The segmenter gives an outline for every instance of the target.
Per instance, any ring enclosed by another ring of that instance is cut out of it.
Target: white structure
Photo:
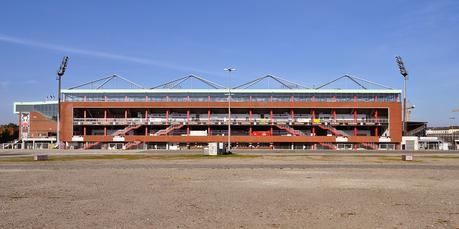
[[[404,150],[419,150],[419,140],[417,136],[403,136],[402,138],[401,149]]]
[[[444,142],[437,137],[425,137],[407,136],[403,136],[402,139],[401,149],[404,150],[449,150],[450,143]]]

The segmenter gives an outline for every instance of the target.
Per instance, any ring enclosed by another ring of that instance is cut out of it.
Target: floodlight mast
[[[56,144],[58,149],[62,148],[61,147],[60,138],[60,122],[61,104],[60,106],[61,100],[61,81],[62,77],[65,73],[67,66],[67,65],[69,58],[68,56],[64,56],[60,67],[57,73],[56,81],[57,79],[58,81],[58,102],[57,121],[57,129]]]
[[[399,68],[400,72],[404,79],[404,83],[403,102],[403,128],[402,132],[404,136],[407,132],[407,127],[406,118],[407,108],[406,103],[407,87],[408,73],[404,65],[404,63],[401,57],[400,56],[396,56],[396,62]]]
[[[223,70],[229,72],[229,80],[228,89],[228,122],[227,120],[228,128],[228,135],[227,152],[230,153],[231,151],[231,84],[231,72],[236,71],[236,69],[234,68],[226,68]]]

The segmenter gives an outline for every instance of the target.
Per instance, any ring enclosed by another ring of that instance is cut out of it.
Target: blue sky
[[[150,86],[189,74],[196,74],[226,85],[228,81],[223,68],[233,66],[239,70],[233,74],[232,85],[269,73],[309,86],[318,85],[347,73],[396,88],[401,88],[403,82],[394,61],[396,55],[402,56],[410,74],[408,98],[416,107],[412,118],[416,120],[427,121],[433,126],[459,124],[459,113],[453,114],[451,110],[459,107],[459,1],[403,0],[365,1],[196,1],[2,1],[0,12],[0,123],[16,122],[17,118],[12,112],[13,101],[31,101],[42,100],[56,91],[55,73],[63,55],[69,55],[71,59],[63,85],[67,87],[114,73],[119,74],[143,85]],[[456,115],[455,121],[449,118]]]

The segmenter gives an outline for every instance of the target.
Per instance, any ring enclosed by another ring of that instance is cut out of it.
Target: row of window
[[[55,120],[57,119],[57,104],[38,104],[34,105],[16,105],[16,112],[39,112],[44,115]]]
[[[314,101],[319,102],[372,102],[376,101],[385,102],[399,102],[399,94],[394,93],[390,94],[325,94],[292,94],[288,95],[278,94],[258,94],[254,95],[246,94],[233,94],[231,97],[231,101],[240,102],[271,102],[288,102],[292,101],[299,102],[310,102]],[[147,94],[141,95],[106,94],[69,94],[65,95],[65,101],[75,102],[78,101],[99,101],[122,102],[145,102],[143,101],[157,102],[224,102],[228,101],[228,96],[223,94],[210,95],[206,94],[198,95],[195,94],[191,95],[182,94],[184,95],[169,95]]]

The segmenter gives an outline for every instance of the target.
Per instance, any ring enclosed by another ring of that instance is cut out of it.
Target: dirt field
[[[215,158],[187,156],[164,157],[115,157],[86,160],[82,158],[56,158],[48,162],[16,162],[12,160],[0,160],[0,228],[205,228],[431,228],[459,228],[459,159],[446,157],[418,157],[416,162],[401,162],[395,157],[329,156],[243,156]]]

